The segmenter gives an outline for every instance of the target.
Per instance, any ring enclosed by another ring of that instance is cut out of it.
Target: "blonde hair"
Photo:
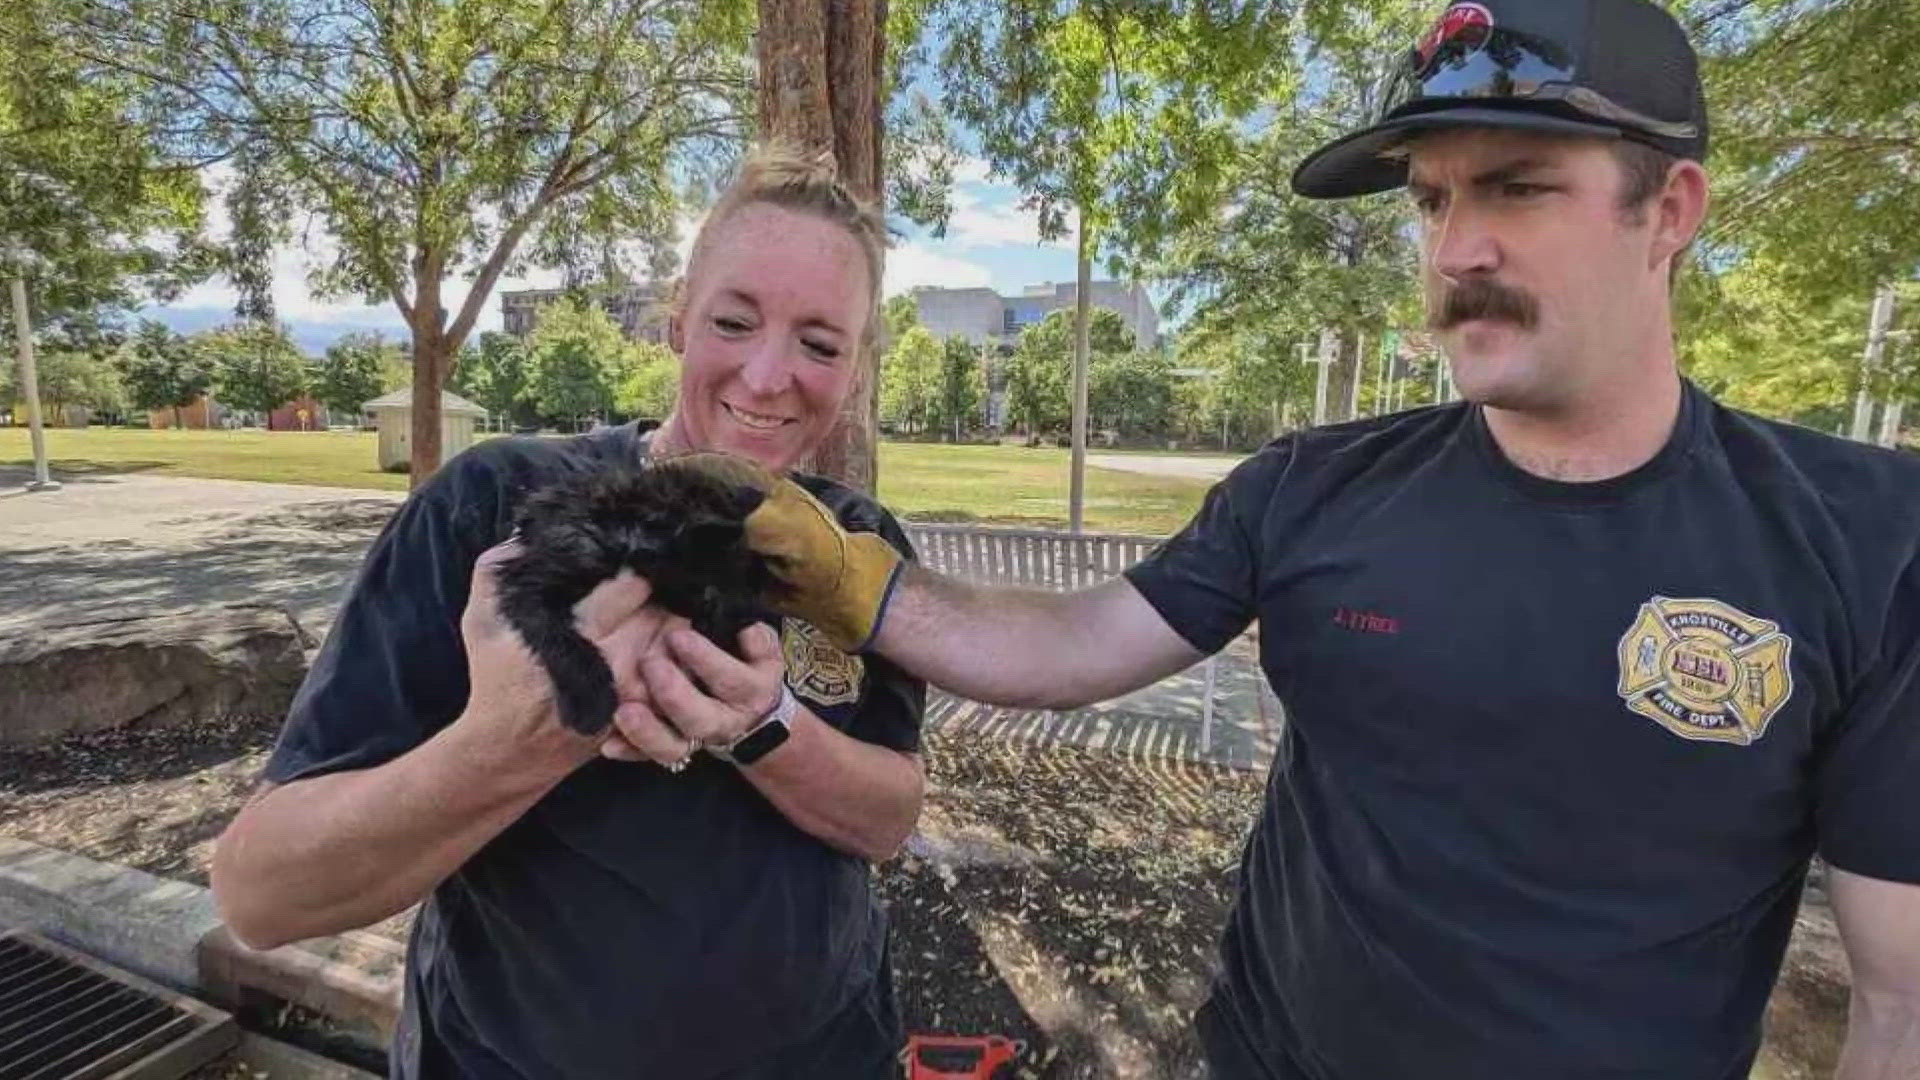
[[[684,312],[689,287],[722,224],[750,205],[765,204],[815,216],[843,228],[858,243],[865,258],[870,284],[870,308],[862,336],[862,345],[874,344],[881,319],[881,281],[886,235],[885,219],[873,204],[859,197],[839,179],[833,158],[827,151],[808,155],[785,143],[764,144],[748,156],[740,171],[707,214],[697,232],[685,268],[668,301],[669,314],[678,319]]]

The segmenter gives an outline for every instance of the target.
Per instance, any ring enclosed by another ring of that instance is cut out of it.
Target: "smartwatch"
[[[725,748],[712,751],[716,756],[737,766],[744,767],[753,764],[786,742],[790,735],[790,726],[798,705],[796,698],[783,679],[778,700],[756,725]]]

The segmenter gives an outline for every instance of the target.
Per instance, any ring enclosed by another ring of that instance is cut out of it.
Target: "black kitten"
[[[517,533],[525,551],[499,568],[499,607],[504,618],[517,630],[554,682],[560,719],[582,735],[600,732],[610,723],[617,704],[611,671],[597,648],[575,630],[573,607],[596,586],[626,567],[652,584],[652,601],[690,620],[694,629],[737,656],[739,632],[756,619],[762,600],[780,587],[765,559],[747,548],[743,523],[764,497],[757,489],[733,486],[694,471],[676,467],[669,461],[600,466],[545,486],[527,497],[516,517]]]

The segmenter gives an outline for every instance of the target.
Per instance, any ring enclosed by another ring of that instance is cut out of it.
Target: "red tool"
[[[994,1080],[1000,1066],[1013,1061],[1025,1050],[1024,1043],[999,1036],[947,1036],[913,1035],[909,1039],[905,1054],[909,1067],[909,1080]]]

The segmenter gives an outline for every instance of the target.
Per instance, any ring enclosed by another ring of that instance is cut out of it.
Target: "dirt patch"
[[[1028,1077],[1180,1077],[1198,1074],[1198,1059],[1188,1021],[1206,991],[1245,833],[1260,802],[1259,778],[1224,768],[1130,758],[1069,748],[1037,749],[999,742],[933,736],[927,748],[933,786],[921,827],[939,847],[929,857],[906,857],[882,867],[879,887],[892,912],[896,974],[910,1031],[1005,1036],[1028,1042],[1028,1053],[1013,1075]]]
[[[931,735],[927,748],[933,779],[926,825],[929,842],[878,871],[879,890],[893,912],[895,966],[910,1031],[1003,1035],[1028,1041],[1029,1052],[1014,1075],[1030,1077],[1179,1076],[1194,1059],[1185,1022],[1204,991],[1240,841],[1259,799],[1257,779],[1231,770],[1144,762],[1072,749],[1042,750]],[[274,724],[237,721],[155,730],[130,729],[64,740],[37,750],[0,756],[0,834],[205,885],[213,841],[252,791],[278,729]],[[406,914],[373,929],[403,939]]]
[[[0,754],[0,833],[100,860],[131,866],[157,875],[206,884],[212,841],[249,794],[277,731],[278,722],[238,719],[177,726],[137,726],[83,736],[70,736],[48,746]]]

